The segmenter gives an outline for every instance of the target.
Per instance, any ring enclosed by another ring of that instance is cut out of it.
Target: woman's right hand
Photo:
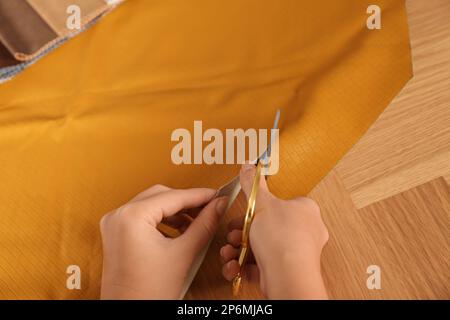
[[[283,200],[274,196],[268,189],[265,179],[261,179],[256,205],[255,217],[250,230],[250,245],[253,255],[245,266],[243,272],[244,278],[248,281],[258,281],[262,292],[270,299],[327,299],[327,293],[321,276],[320,263],[321,252],[329,237],[327,229],[321,218],[319,207],[314,201],[308,198],[301,197],[290,200]],[[238,257],[241,242],[244,217],[240,217],[229,222],[229,232],[227,236],[227,244],[221,248],[220,252],[223,264],[223,275],[227,280],[232,281],[239,271]],[[248,199],[251,190],[253,181],[256,170],[254,165],[244,165],[241,170],[240,177],[242,188]]]

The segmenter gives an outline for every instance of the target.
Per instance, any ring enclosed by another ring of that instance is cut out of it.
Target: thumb
[[[185,232],[178,238],[183,243],[187,244],[190,248],[196,252],[200,251],[204,247],[205,247],[215,234],[220,222],[221,218],[225,211],[228,201],[228,197],[221,197],[213,200],[205,206],[199,214],[193,221]]]
[[[256,167],[251,164],[245,164],[241,166],[240,177],[240,182],[242,189],[245,194],[247,199],[249,198],[252,188],[256,172]],[[257,199],[258,199],[258,202],[262,200],[263,201],[270,192],[268,189],[267,183],[264,176],[260,178],[260,182]]]

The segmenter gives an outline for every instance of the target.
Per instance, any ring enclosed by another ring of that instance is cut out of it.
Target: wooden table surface
[[[367,133],[309,195],[319,203],[323,217],[330,231],[330,240],[323,252],[322,261],[323,275],[331,298],[338,299],[450,299],[450,75],[450,0],[407,0],[407,4],[414,72],[414,77],[388,107]],[[232,299],[230,285],[221,278],[218,257],[219,243],[214,243],[187,297],[197,299]],[[369,290],[365,282],[369,276],[366,272],[369,265],[378,265],[381,271],[381,290]],[[256,286],[246,285],[241,298],[251,299],[263,298]],[[244,210],[242,200],[236,206],[236,210]]]

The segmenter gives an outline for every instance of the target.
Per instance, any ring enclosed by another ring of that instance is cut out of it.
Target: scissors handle
[[[238,263],[239,261],[240,270],[237,276],[233,280],[233,295],[235,296],[239,294],[240,289],[242,281],[242,277],[243,269],[247,260],[249,248],[249,238],[250,228],[254,218],[255,213],[256,201],[260,183],[261,171],[262,163],[263,162],[259,161],[256,167],[256,173],[253,182],[251,193],[248,200],[247,208],[245,216],[241,245],[240,253]]]

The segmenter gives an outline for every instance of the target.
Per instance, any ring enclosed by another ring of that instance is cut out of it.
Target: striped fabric
[[[124,0],[61,0],[57,1],[51,0],[1,0],[0,5],[0,84],[9,80],[71,38],[83,31]],[[75,4],[80,10],[80,29],[69,29],[66,23],[72,12],[69,10]]]

